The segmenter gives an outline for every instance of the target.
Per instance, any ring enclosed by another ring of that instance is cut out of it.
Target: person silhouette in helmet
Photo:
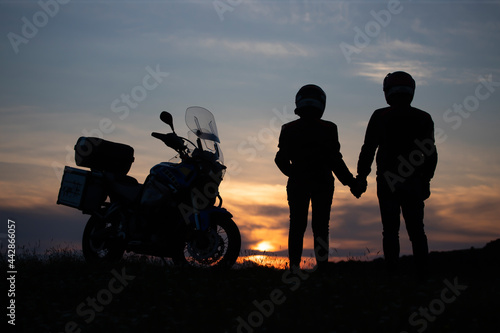
[[[371,166],[377,149],[376,161],[377,169],[376,176],[378,197],[383,229],[383,251],[387,267],[391,270],[396,269],[400,251],[399,235],[400,223],[400,212],[402,212],[412,247],[415,263],[419,273],[426,269],[428,258],[428,243],[424,228],[424,202],[430,195],[430,182],[434,175],[437,163],[437,153],[434,137],[434,123],[429,113],[411,106],[415,89],[415,82],[411,75],[405,72],[399,71],[387,75],[383,82],[383,91],[389,107],[378,109],[372,114],[367,127],[364,142],[360,153],[357,167],[358,179],[364,182],[371,171]]]
[[[282,126],[279,138],[279,149],[275,158],[275,163],[284,175],[288,176],[287,189],[287,195],[290,213],[289,239],[288,243],[290,268],[299,268],[303,247],[303,239],[307,224],[309,205],[310,201],[312,206],[312,227],[314,239],[314,247],[318,268],[324,269],[328,261],[329,241],[329,225],[330,213],[334,189],[334,180],[332,170],[344,186],[348,185],[355,189],[358,184],[344,162],[340,150],[337,126],[333,123],[322,119],[326,104],[326,96],[323,90],[315,85],[310,84],[302,87],[296,95],[295,103],[296,107],[295,112],[300,118]]]

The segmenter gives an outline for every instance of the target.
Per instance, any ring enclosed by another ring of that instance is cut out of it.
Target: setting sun
[[[254,250],[256,250],[264,252],[272,251],[274,250],[274,246],[268,241],[263,241],[259,243],[258,243]]]

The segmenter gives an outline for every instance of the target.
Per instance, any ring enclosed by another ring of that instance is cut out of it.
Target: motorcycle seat
[[[126,175],[117,175],[115,178],[117,182],[123,185],[128,186],[135,186],[140,185],[136,179],[130,176]]]
[[[140,195],[142,191],[142,185],[134,178],[130,176],[126,175],[122,175],[114,174],[113,179],[110,183],[111,185],[111,196],[115,197],[116,196],[124,199],[129,202],[134,202]]]

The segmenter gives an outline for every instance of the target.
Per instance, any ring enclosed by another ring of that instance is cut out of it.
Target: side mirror
[[[170,126],[173,132],[175,133],[174,128],[173,122],[173,118],[171,114],[170,113],[166,111],[162,111],[160,115],[160,119],[165,123]]]

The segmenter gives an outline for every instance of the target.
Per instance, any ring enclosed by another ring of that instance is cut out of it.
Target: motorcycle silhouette
[[[57,203],[78,209],[90,216],[83,233],[82,250],[86,261],[90,263],[114,262],[122,258],[124,252],[172,258],[175,264],[199,267],[231,267],[237,260],[241,245],[240,231],[232,218],[232,214],[222,207],[222,199],[219,193],[219,187],[225,171],[214,117],[210,111],[200,107],[191,107],[186,110],[186,124],[190,130],[188,139],[175,134],[172,115],[164,110],[159,118],[170,127],[173,132],[167,134],[152,132],[152,136],[177,152],[178,162],[163,162],[153,166],[143,185],[127,174],[134,160],[132,147],[92,137],[80,137],[75,146],[75,159],[77,166],[88,167],[90,171],[66,166],[61,184]]]

